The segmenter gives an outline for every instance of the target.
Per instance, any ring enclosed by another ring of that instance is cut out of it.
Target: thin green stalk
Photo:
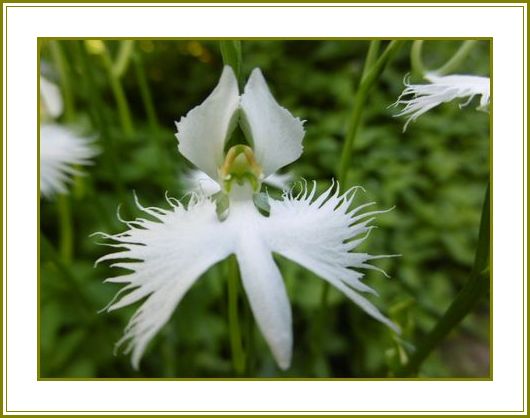
[[[71,122],[75,119],[75,105],[71,81],[65,57],[60,42],[55,40],[49,42],[50,50],[55,65],[59,72],[60,78],[61,94],[62,92],[64,107],[64,114],[66,121]]]
[[[121,126],[126,136],[130,137],[134,135],[134,129],[131,114],[125,93],[122,85],[121,80],[113,70],[113,63],[107,48],[102,48],[101,55],[110,85],[116,102]]]
[[[347,175],[352,153],[353,144],[357,135],[362,115],[369,92],[378,80],[387,64],[397,51],[401,45],[400,41],[392,40],[388,45],[383,53],[377,60],[361,82],[355,98],[349,129],[346,136],[339,165],[338,178],[344,188],[347,184]]]
[[[71,264],[73,253],[73,243],[74,237],[72,223],[72,216],[69,196],[66,194],[61,194],[57,196],[58,219],[59,223],[59,251],[62,261],[67,264]]]
[[[133,55],[133,59],[138,85],[150,128],[154,133],[159,133],[160,129],[159,121],[153,101],[152,96],[146,76],[142,57],[140,52],[136,51]]]
[[[119,44],[119,49],[115,60],[112,66],[112,70],[116,78],[120,78],[124,75],[129,65],[134,49],[134,40],[121,40]]]
[[[374,63],[376,60],[379,52],[381,41],[379,40],[372,40],[370,42],[368,50],[363,69],[361,77],[361,83],[365,79],[368,74],[369,70],[373,67]]]
[[[412,355],[408,363],[400,370],[396,374],[401,377],[416,376],[423,362],[454,328],[458,326],[461,322],[474,308],[480,299],[488,293],[490,281],[489,257],[490,251],[490,189],[488,184],[481,217],[478,241],[474,265],[469,278],[463,287],[444,314],[429,333],[422,340],[417,349]]]
[[[411,65],[413,73],[422,77],[429,73],[435,74],[439,76],[446,75],[454,72],[464,61],[475,46],[477,42],[476,40],[465,40],[460,47],[450,59],[443,65],[437,69],[430,71],[424,66],[422,56],[423,40],[417,40],[413,42],[411,50]]]
[[[422,54],[423,40],[416,40],[412,42],[411,52],[411,56],[410,54],[412,72],[416,75],[423,77],[427,73],[427,69],[425,67],[423,63]]]
[[[241,82],[241,68],[242,56],[241,41],[237,40],[224,40],[220,42],[220,50],[222,57],[224,65],[230,65],[234,71],[235,75],[239,82]]]
[[[168,178],[172,177],[170,161],[168,159],[168,155],[164,149],[163,139],[158,118],[145,72],[143,61],[140,51],[136,51],[133,55],[133,60],[137,82],[151,132],[156,145],[159,156],[160,164],[160,170],[164,177]]]
[[[452,73],[461,65],[471,51],[475,46],[477,42],[476,40],[465,40],[455,54],[441,67],[434,71],[433,72],[440,76]]]
[[[228,316],[230,340],[233,367],[236,375],[240,376],[244,374],[246,361],[242,343],[242,338],[240,324],[238,303],[239,283],[239,277],[236,259],[232,256],[228,261]]]
[[[108,123],[103,110],[103,103],[99,94],[99,89],[95,79],[86,48],[86,44],[81,42],[73,44],[76,57],[80,61],[80,66],[83,70],[83,77],[81,77],[90,103],[89,107],[94,125],[97,129],[99,134],[100,142],[105,148],[102,155],[105,159],[105,163],[112,174],[112,180],[122,202],[126,202],[125,191],[122,179],[120,175],[118,161],[116,157],[116,145],[108,127]]]

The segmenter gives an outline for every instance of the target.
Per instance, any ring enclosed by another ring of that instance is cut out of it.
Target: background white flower
[[[73,176],[83,174],[75,167],[81,165],[87,165],[91,164],[91,160],[98,152],[93,145],[93,141],[77,134],[71,129],[58,124],[46,123],[41,125],[40,130],[40,189],[43,196],[48,198],[58,193],[66,193],[68,184]]]
[[[58,193],[66,193],[68,184],[73,176],[82,174],[75,166],[91,164],[91,159],[99,153],[92,140],[80,135],[71,128],[49,121],[53,118],[59,117],[63,110],[63,104],[59,89],[56,85],[40,76],[40,87],[42,110],[40,131],[40,190],[43,197],[49,198]]]
[[[460,107],[468,105],[475,96],[480,96],[479,110],[488,110],[490,94],[490,79],[486,77],[467,75],[460,75],[438,76],[434,74],[427,74],[425,78],[429,81],[429,84],[410,84],[406,79],[404,83],[406,87],[398,99],[392,106],[404,105],[404,107],[399,113],[394,116],[398,117],[403,116],[408,117],[403,130],[405,131],[409,123],[438,105],[460,98],[467,99]],[[413,96],[410,98],[405,98],[408,96]]]
[[[243,285],[256,321],[280,368],[285,369],[290,366],[292,351],[292,326],[291,309],[281,274],[273,258],[273,253],[277,253],[305,267],[329,282],[369,314],[398,332],[398,327],[379,312],[375,306],[358,292],[376,293],[362,281],[363,274],[353,269],[374,269],[369,260],[384,257],[351,252],[367,238],[371,222],[379,211],[361,213],[367,204],[350,210],[356,188],[340,194],[338,185],[333,185],[320,195],[316,196],[316,186],[302,188],[299,193],[285,192],[281,200],[267,199],[271,210],[268,217],[260,214],[253,202],[253,194],[259,191],[262,180],[299,157],[302,151],[303,123],[277,104],[258,68],[253,71],[243,93],[240,98],[235,75],[230,67],[225,67],[219,83],[208,98],[177,123],[179,148],[183,155],[216,181],[229,202],[229,213],[225,221],[220,221],[214,199],[202,194],[193,195],[188,205],[168,197],[169,209],[139,207],[154,219],[141,218],[126,223],[128,229],[119,235],[100,234],[121,250],[101,257],[98,261],[116,261],[112,266],[130,270],[129,274],[108,278],[106,282],[125,284],[107,308],[109,312],[146,299],[131,319],[119,344],[128,343],[126,351],[132,351],[132,364],[137,368],[148,343],[168,320],[185,293],[206,270],[232,254],[236,255]],[[239,121],[253,148],[237,145],[224,154],[224,144]]]

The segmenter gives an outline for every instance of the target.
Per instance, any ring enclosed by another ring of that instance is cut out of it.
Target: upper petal
[[[378,258],[365,253],[351,253],[353,249],[365,239],[370,228],[369,223],[378,212],[370,212],[359,214],[364,205],[354,209],[349,209],[354,196],[354,188],[340,196],[338,186],[333,191],[333,186],[315,199],[316,190],[314,185],[310,191],[306,188],[296,197],[286,192],[282,201],[270,200],[270,217],[266,218],[264,232],[272,250],[300,264],[329,282],[362,308],[367,313],[397,331],[398,327],[382,314],[366,299],[355,291],[377,293],[361,281],[364,274],[354,269],[376,268],[367,263],[370,259]]]
[[[233,241],[231,233],[226,229],[226,225],[217,220],[214,203],[206,198],[194,198],[186,208],[174,199],[168,199],[172,209],[148,208],[139,207],[156,220],[150,220],[141,218],[127,223],[129,228],[126,232],[115,235],[100,234],[105,238],[111,240],[121,251],[108,254],[97,261],[113,260],[118,261],[111,266],[131,270],[128,274],[107,279],[106,281],[126,284],[107,307],[108,310],[118,309],[147,298],[132,317],[119,344],[129,341],[127,350],[132,350],[132,364],[137,368],[146,346],[167,321],[184,295],[193,284],[207,269],[233,252]]]
[[[260,70],[254,69],[245,87],[241,100],[241,126],[247,137],[252,143],[257,160],[262,166],[265,177],[273,173],[282,167],[298,159],[302,153],[302,141],[304,134],[303,122],[299,119],[294,117],[289,111],[278,104],[272,95]]]
[[[218,176],[217,168],[223,163],[224,146],[227,139],[236,125],[239,102],[239,94],[237,80],[231,67],[225,66],[218,84],[204,102],[190,111],[176,123],[177,131],[178,148],[182,155],[200,169],[209,175],[212,179],[217,180]]]

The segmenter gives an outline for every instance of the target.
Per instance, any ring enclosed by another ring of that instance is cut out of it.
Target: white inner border
[[[526,410],[526,330],[526,302],[524,246],[526,231],[521,209],[526,201],[526,150],[523,140],[526,136],[526,29],[526,5],[450,5],[446,7],[403,7],[376,5],[365,7],[286,7],[214,7],[126,7],[122,4],[82,8],[61,4],[59,8],[24,4],[4,5],[4,87],[4,127],[4,203],[10,221],[3,220],[10,238],[4,237],[4,279],[4,328],[3,411],[250,411],[509,411]],[[59,37],[139,36],[148,37],[456,37],[493,37],[494,41],[494,238],[494,381],[477,382],[357,381],[271,382],[200,382],[173,381],[38,382],[36,378],[37,275],[36,212],[38,203],[36,197],[36,101],[37,37]],[[6,325],[9,333],[6,346]],[[10,358],[6,365],[6,350]]]

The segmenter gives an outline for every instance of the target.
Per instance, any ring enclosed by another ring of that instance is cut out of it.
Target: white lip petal
[[[91,163],[91,158],[98,154],[97,150],[93,145],[93,141],[79,135],[72,130],[57,124],[42,124],[40,128],[40,190],[43,196],[48,198],[57,193],[65,193],[67,190],[67,184],[71,181],[71,177],[81,173],[74,167],[78,165],[87,165]]]
[[[217,170],[223,161],[224,144],[237,123],[239,100],[239,94],[237,80],[231,67],[225,66],[218,84],[204,102],[190,111],[176,123],[177,131],[178,149],[182,155],[213,179],[217,180],[218,174]]]
[[[61,94],[59,87],[45,78],[41,76],[40,79],[40,87],[41,99],[44,105],[46,112],[53,118],[57,118],[62,114],[63,110],[63,102]]]
[[[268,344],[279,367],[284,370],[290,366],[292,351],[292,322],[290,306],[281,274],[273,259],[271,251],[261,237],[261,233],[255,228],[256,224],[251,218],[246,223],[241,217],[239,224],[243,232],[240,236],[236,251],[236,255],[240,269],[243,286],[247,295],[253,314],[261,332]],[[260,216],[254,208],[251,209],[256,212],[256,216]]]
[[[260,70],[254,69],[245,87],[241,100],[241,126],[247,137],[251,140],[256,157],[261,166],[266,177],[273,173],[282,167],[298,159],[303,151],[302,141],[304,134],[303,122],[299,119],[294,117],[289,111],[278,104],[272,95]]]
[[[398,99],[393,106],[404,105],[403,109],[394,116],[398,117],[403,116],[409,117],[408,118],[404,128],[405,131],[409,123],[438,105],[460,98],[464,98],[468,100],[459,106],[464,107],[476,96],[480,96],[480,104],[479,109],[486,109],[489,104],[490,92],[490,79],[486,77],[467,75],[460,75],[438,76],[429,73],[426,78],[431,84],[410,84],[405,82],[406,87]]]
[[[227,230],[227,224],[218,222],[215,211],[215,204],[206,198],[194,197],[187,208],[172,199],[167,199],[172,207],[168,210],[157,208],[140,208],[156,220],[139,219],[127,223],[129,228],[126,232],[115,235],[100,234],[122,250],[100,258],[97,262],[113,260],[118,262],[111,266],[131,270],[129,274],[108,279],[107,281],[127,284],[106,309],[111,310],[118,309],[147,298],[131,319],[118,345],[128,341],[127,351],[132,351],[132,362],[134,367],[138,368],[139,362],[148,343],[168,320],[182,298],[188,290],[202,274],[214,264],[227,257],[233,250],[233,241],[231,231]]]
[[[349,252],[366,238],[370,228],[369,224],[372,219],[364,219],[369,215],[374,215],[379,212],[357,216],[358,211],[350,208],[356,188],[340,195],[337,185],[333,191],[334,185],[315,199],[316,185],[309,191],[306,186],[296,198],[290,193],[285,193],[282,201],[270,200],[270,217],[265,219],[266,227],[263,232],[272,250],[301,265],[328,281],[362,308],[368,314],[396,330],[397,326],[381,314],[372,304],[354,291],[377,293],[361,281],[364,274],[353,269],[371,268],[365,263],[375,257],[362,253]]]

